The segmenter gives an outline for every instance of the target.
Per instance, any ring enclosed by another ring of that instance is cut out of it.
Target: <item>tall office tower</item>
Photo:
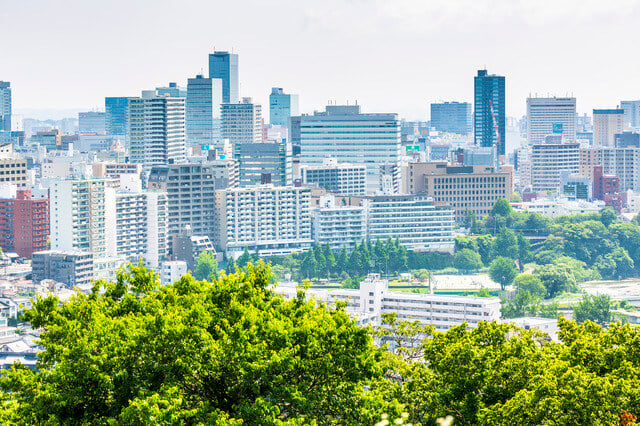
[[[374,193],[381,189],[380,180],[382,170],[387,164],[398,165],[401,153],[400,124],[397,114],[361,113],[359,105],[347,106],[329,105],[324,112],[317,112],[312,115],[304,115],[300,117],[300,142],[301,150],[300,165],[321,165],[326,157],[333,157],[340,163],[365,164],[367,168],[367,193]]]
[[[497,155],[501,156],[505,155],[506,120],[505,113],[505,76],[489,75],[486,70],[478,70],[478,74],[474,79],[474,126],[475,144],[486,147],[497,146]]]
[[[440,132],[457,134],[462,135],[469,135],[472,131],[472,107],[470,103],[464,102],[446,102],[442,103],[431,103],[431,126]]]
[[[247,186],[270,183],[280,186],[292,185],[293,181],[292,174],[292,148],[290,143],[285,140],[280,142],[274,142],[243,144],[237,144],[234,153],[234,158],[238,162],[239,180],[239,186]]]
[[[562,172],[575,173],[579,172],[579,143],[575,142],[562,143],[562,138],[557,135],[552,136],[547,136],[544,143],[531,145],[530,163],[531,161],[531,184],[533,191],[558,190],[560,186]]]
[[[126,140],[128,123],[128,111],[129,97],[105,97],[105,129],[107,134],[110,135],[118,136]]]
[[[562,98],[553,97],[549,98],[527,98],[527,139],[529,144],[537,144],[543,142],[546,136],[556,134],[560,134],[565,142],[574,142],[576,139],[576,98]]]
[[[103,112],[88,111],[90,112],[82,112],[78,113],[78,128],[79,132],[94,132],[100,134],[104,134],[106,131],[106,114]]]
[[[10,85],[10,82],[0,81],[0,131],[11,131],[12,109],[12,93]]]
[[[159,96],[176,97],[187,97],[187,89],[178,85],[176,82],[170,82],[168,86],[161,87],[157,87],[155,90]]]
[[[237,103],[239,99],[238,58],[238,54],[234,54],[224,51],[217,51],[212,54],[209,54],[209,78],[213,78],[222,79],[223,85],[223,103]]]
[[[148,181],[148,189],[159,190],[168,193],[168,235],[172,237],[180,234],[188,224],[195,236],[208,236],[212,241],[214,238],[215,190],[224,189],[237,183],[232,160],[215,160],[188,164],[156,166],[151,169]]]
[[[262,124],[261,105],[252,103],[252,98],[243,98],[242,103],[223,103],[221,107],[222,115],[222,130],[223,138],[228,140],[234,148],[237,144],[250,143],[258,143],[262,142]]]
[[[615,135],[623,133],[623,127],[624,109],[593,109],[593,146],[615,146]]]
[[[187,146],[221,144],[222,139],[221,118],[222,90],[222,79],[206,78],[199,74],[195,78],[188,79],[186,103],[186,130]]]
[[[95,257],[105,257],[107,253],[107,232],[105,224],[105,197],[108,181],[104,179],[89,179],[67,180],[60,179],[53,182],[50,188],[50,241],[52,250],[92,252]]]
[[[640,128],[640,100],[633,101],[620,101],[620,107],[624,112],[623,123],[625,128]]]
[[[216,221],[217,246],[229,256],[239,257],[246,247],[261,256],[282,255],[304,251],[312,245],[311,230],[310,201],[311,190],[307,188],[283,187],[268,185],[261,185],[252,187],[228,189],[216,191]]]
[[[144,91],[141,98],[130,98],[128,119],[130,147],[130,163],[141,164],[147,170],[156,165],[185,162],[186,156],[185,131],[185,98],[179,97],[170,97],[158,96],[156,91]]]
[[[289,119],[290,117],[299,115],[299,102],[298,95],[294,94],[288,94],[284,93],[283,89],[273,87],[270,96],[270,125],[277,125],[285,127],[289,125]]]

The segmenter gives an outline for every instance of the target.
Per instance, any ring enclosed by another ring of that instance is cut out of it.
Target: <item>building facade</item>
[[[221,106],[222,102],[222,88],[223,84],[221,79],[205,78],[201,75],[198,75],[194,78],[188,79],[186,103],[186,137],[188,146],[201,145],[208,145],[221,142],[222,136]]]
[[[122,138],[126,143],[128,128],[128,119],[129,97],[105,97],[105,129],[107,134],[116,136]]]
[[[299,115],[299,106],[298,95],[294,94],[286,94],[282,88],[277,88],[273,87],[269,98],[270,102],[269,106],[270,116],[270,124],[279,126],[288,127],[290,117]]]
[[[100,134],[106,134],[106,114],[103,112],[90,111],[88,112],[82,112],[78,113],[78,131],[81,133],[86,132],[90,132]]]
[[[239,182],[239,186],[247,186],[271,183],[278,186],[284,186],[291,185],[293,180],[292,176],[293,172],[292,167],[292,147],[290,143],[285,140],[280,142],[252,143],[245,143],[236,145],[234,152],[234,157],[238,164]]]
[[[505,155],[506,122],[505,107],[505,76],[489,75],[486,70],[478,70],[477,76],[474,77],[474,132],[475,144],[480,146],[489,147],[496,146],[498,155],[502,156]]]
[[[582,176],[593,179],[593,171],[595,166],[602,166],[604,174],[617,176],[620,180],[621,190],[624,191],[629,190],[640,191],[640,148],[634,147],[619,148],[615,147],[582,147],[579,151],[579,171]]]
[[[366,209],[362,206],[344,206],[336,205],[334,197],[323,197],[320,201],[320,206],[313,209],[312,214],[313,219],[312,224],[312,237],[315,242],[321,245],[327,244],[335,251],[345,249],[349,252],[353,251],[359,243],[367,238]]]
[[[225,103],[221,105],[222,117],[222,134],[224,139],[228,139],[234,148],[239,144],[250,143],[261,143],[263,139],[262,134],[262,123],[261,106],[253,103],[251,98],[243,98],[242,103]]]
[[[366,189],[366,165],[360,164],[338,163],[334,158],[329,158],[324,160],[322,165],[308,165],[300,167],[301,177],[303,185],[311,186],[325,189],[330,192],[334,192],[347,195],[365,195]]]
[[[76,286],[88,285],[94,277],[94,262],[92,252],[47,250],[33,253],[32,258],[32,271],[33,281],[38,283],[45,279],[52,280],[65,284],[68,288],[72,288]]]
[[[18,189],[25,189],[27,185],[27,160],[15,152],[12,144],[0,145],[0,184],[7,183],[15,184]]]
[[[555,97],[547,98],[535,98],[527,98],[527,140],[529,144],[535,144],[543,142],[546,136],[551,135],[558,134],[562,135],[564,141],[569,142],[576,142],[576,98],[559,98]]]
[[[432,103],[430,107],[431,117],[431,126],[440,132],[457,134],[462,135],[466,135],[471,134],[473,130],[472,126],[473,118],[471,104],[466,102],[444,102],[442,103]]]
[[[6,81],[0,81],[0,131],[12,131],[12,92],[10,82]]]
[[[593,109],[593,146],[606,146],[610,147],[615,146],[615,136],[623,132],[624,109]]]
[[[217,51],[209,55],[209,78],[222,79],[222,91],[223,103],[237,103],[239,100],[239,89],[238,66],[238,55],[224,51]]]
[[[549,190],[554,191],[560,188],[562,172],[577,173],[579,170],[579,143],[563,143],[557,140],[553,140],[548,143],[544,143],[531,145],[530,157],[531,167],[531,186],[533,191],[540,191]]]
[[[620,109],[624,110],[623,117],[623,124],[624,128],[633,128],[635,129],[640,128],[640,100],[633,101],[620,101]]]
[[[33,199],[29,190],[19,190],[14,198],[0,198],[0,246],[5,253],[16,253],[23,258],[31,258],[33,252],[46,250],[49,236],[49,199]]]

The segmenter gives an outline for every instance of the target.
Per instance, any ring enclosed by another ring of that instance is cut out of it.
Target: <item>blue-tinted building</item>
[[[187,146],[202,145],[209,145],[222,140],[221,119],[222,87],[222,80],[215,78],[206,78],[202,75],[198,75],[194,78],[188,79],[186,103],[186,130]]]
[[[169,86],[160,87],[156,87],[156,91],[159,96],[176,97],[187,97],[187,91],[184,87],[178,86],[177,82],[169,82]]]
[[[270,124],[284,127],[288,126],[290,117],[299,115],[298,95],[285,93],[282,88],[273,88],[269,98],[270,102]]]
[[[472,108],[470,103],[462,102],[446,102],[442,103],[431,103],[431,126],[440,132],[451,133],[462,135],[469,135],[472,131]]]
[[[128,115],[128,109],[129,97],[105,97],[105,129],[107,134],[112,135],[117,135],[126,137],[127,133]]]
[[[12,103],[12,94],[10,84],[10,82],[0,81],[0,131],[11,131]]]
[[[209,55],[209,78],[216,78],[222,80],[223,94],[223,103],[237,103],[239,99],[238,58],[238,54],[232,54],[225,51],[217,51]]]
[[[498,155],[505,155],[506,120],[505,111],[505,76],[489,75],[486,70],[478,70],[477,76],[474,79],[474,130],[475,144],[481,146],[487,147],[496,146]]]

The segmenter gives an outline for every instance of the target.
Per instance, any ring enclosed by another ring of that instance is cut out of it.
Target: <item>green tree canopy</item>
[[[217,275],[218,265],[216,260],[212,253],[208,251],[204,251],[199,254],[197,265],[193,275],[195,279],[200,280],[211,280],[215,279]]]
[[[480,255],[476,252],[470,249],[465,248],[457,252],[454,257],[454,267],[460,270],[465,271],[472,271],[480,269],[483,267],[482,261]]]
[[[579,304],[578,304],[573,307],[574,317],[575,321],[581,323],[589,320],[604,326],[609,324],[611,320],[611,311],[610,313],[611,302],[610,297],[606,295],[598,295],[594,296],[585,294]]]
[[[489,270],[489,274],[492,280],[500,284],[502,289],[504,290],[506,286],[512,283],[518,273],[513,260],[509,258],[505,257],[499,256],[491,263]]]
[[[542,298],[546,295],[546,289],[543,284],[541,280],[536,276],[531,274],[522,273],[517,276],[514,280],[514,284],[518,290],[527,291],[533,295]]]

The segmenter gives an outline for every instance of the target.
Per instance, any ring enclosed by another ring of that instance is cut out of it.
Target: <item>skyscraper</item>
[[[620,107],[624,112],[623,123],[625,128],[640,128],[640,100],[633,101],[620,101]]]
[[[0,81],[0,131],[11,131],[12,103],[12,94],[10,84],[10,82]]]
[[[624,110],[620,109],[593,109],[593,146],[615,146],[615,135],[623,133],[623,122]]]
[[[221,107],[222,115],[222,133],[224,139],[228,139],[234,147],[238,144],[245,143],[257,143],[262,142],[262,124],[261,105],[253,103],[251,98],[243,98],[242,103],[223,103]]]
[[[222,79],[223,89],[223,103],[237,103],[239,99],[238,61],[238,55],[223,51],[217,51],[209,55],[209,78],[217,78]]]
[[[576,139],[576,98],[560,98],[553,97],[549,98],[527,98],[527,137],[529,145],[542,143],[547,135],[558,134],[562,135],[563,140],[567,142],[574,142]]]
[[[478,70],[478,74],[474,79],[474,126],[475,144],[487,147],[496,146],[498,155],[505,155],[505,76],[489,75],[486,70]]]
[[[129,97],[105,97],[105,130],[108,135],[120,136],[126,139],[128,118],[128,107]]]
[[[221,119],[222,87],[222,79],[205,78],[201,75],[195,76],[197,77],[188,79],[186,105],[186,137],[188,146],[199,145],[208,145],[222,140]]]
[[[157,91],[143,91],[141,98],[131,98],[129,102],[129,119],[130,163],[141,164],[147,170],[153,166],[184,162],[186,158],[185,131],[185,98],[158,96]]]
[[[299,115],[298,95],[294,94],[288,94],[284,93],[283,89],[273,87],[270,96],[270,125],[277,125],[285,127],[288,126],[289,119],[290,117]]]
[[[472,133],[472,107],[470,103],[462,102],[446,102],[442,103],[431,103],[431,127],[441,132],[465,135]]]

